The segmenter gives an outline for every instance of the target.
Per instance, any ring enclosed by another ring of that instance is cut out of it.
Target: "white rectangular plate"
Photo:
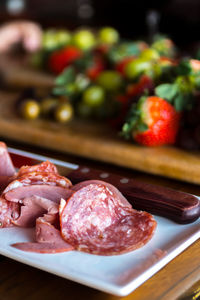
[[[0,254],[7,256],[18,261],[49,272],[57,275],[89,286],[119,296],[124,296],[130,293],[153,275],[195,241],[200,238],[200,219],[193,223],[185,225],[180,225],[161,217],[155,216],[158,225],[155,234],[150,242],[142,248],[129,253],[115,256],[98,256],[74,251],[57,254],[38,254],[20,251],[10,246],[12,244],[18,242],[33,241],[34,230],[30,229],[12,228],[0,229],[0,235],[1,242],[0,247]],[[65,162],[56,161],[57,165],[66,166]],[[43,156],[34,155],[34,158],[45,160]]]

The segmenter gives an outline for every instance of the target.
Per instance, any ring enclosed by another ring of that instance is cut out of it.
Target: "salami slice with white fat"
[[[60,217],[61,233],[64,240],[73,246],[77,250],[99,255],[114,255],[128,252],[141,247],[147,243],[152,237],[156,227],[156,222],[152,216],[146,212],[133,210],[128,203],[122,199],[120,193],[116,192],[114,187],[103,182],[89,181],[75,186],[75,193],[65,202],[63,199],[60,206]]]
[[[113,195],[113,197],[118,199],[119,204],[126,207],[132,207],[130,203],[127,200],[117,188],[111,184],[104,181],[98,180],[85,180],[87,181],[83,181],[71,187],[72,190],[77,191],[81,188],[86,186],[90,184],[102,184],[106,186]]]
[[[18,174],[19,177],[25,174],[35,172],[39,172],[54,173],[58,174],[58,173],[57,169],[55,165],[49,161],[46,161],[39,164],[30,166],[22,166],[19,171]]]
[[[14,180],[8,184],[8,185],[3,192],[3,195],[9,191],[19,187],[33,185],[42,185],[42,184],[46,185],[59,186],[63,187],[68,188],[72,185],[70,180],[67,178],[58,174],[57,169],[55,165],[48,161],[47,161],[40,164],[32,166],[22,166],[16,175]]]
[[[19,216],[19,207],[18,203],[10,202],[4,199],[5,198],[0,198],[0,226],[1,228],[5,227],[9,227],[13,226],[12,221],[17,219]]]

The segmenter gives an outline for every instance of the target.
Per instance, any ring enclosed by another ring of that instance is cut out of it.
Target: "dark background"
[[[162,0],[158,1],[130,0],[0,0],[0,22],[3,23],[9,20],[18,19],[30,19],[39,22],[44,28],[49,26],[66,27],[72,29],[78,26],[89,26],[96,27],[108,25],[116,27],[124,38],[148,38],[152,31],[158,31],[166,34],[174,40],[178,45],[187,45],[200,40],[200,0]]]

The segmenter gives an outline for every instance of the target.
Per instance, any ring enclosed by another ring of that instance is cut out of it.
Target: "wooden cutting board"
[[[117,133],[102,124],[94,123],[78,120],[73,120],[70,124],[62,125],[52,121],[42,120],[42,119],[31,121],[24,120],[18,117],[14,109],[14,103],[16,99],[16,93],[0,92],[0,137],[7,138],[40,146],[93,159],[143,171],[150,173],[169,177],[194,183],[200,183],[200,153],[190,153],[171,147],[148,148],[135,145],[125,141],[118,137]]]

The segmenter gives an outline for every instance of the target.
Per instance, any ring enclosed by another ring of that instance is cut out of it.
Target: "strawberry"
[[[199,72],[200,70],[200,60],[194,59],[190,59],[189,63],[190,61],[190,65],[193,71],[195,72]]]
[[[117,129],[121,130],[120,129],[124,122],[126,117],[129,105],[129,97],[126,95],[121,94],[117,96],[116,96],[115,100],[119,105],[119,111],[117,115],[108,120],[108,124],[113,128]]]
[[[81,57],[82,53],[82,51],[76,47],[74,46],[68,46],[64,48],[56,51],[51,54],[49,58],[48,65],[49,69],[54,73],[58,74],[62,72],[64,69],[66,67],[73,63],[76,60]]]
[[[154,85],[152,78],[146,75],[142,75],[137,83],[133,83],[128,85],[126,90],[126,94],[130,97],[135,97],[140,95],[144,93],[146,89],[147,91],[152,90]]]
[[[129,62],[134,60],[136,57],[134,56],[128,56],[130,57],[126,57],[119,62],[118,62],[116,66],[116,70],[122,74],[124,77],[125,75],[125,70],[126,66]]]
[[[105,65],[102,57],[97,55],[95,57],[94,55],[92,62],[87,68],[85,72],[88,77],[92,80],[95,80],[100,73],[105,69]]]
[[[138,143],[145,146],[161,146],[167,144],[174,144],[177,134],[179,128],[180,118],[180,114],[175,110],[173,106],[162,98],[155,96],[149,97],[141,97],[137,104],[132,107],[127,120],[122,129],[122,134],[126,137],[132,137]]]

